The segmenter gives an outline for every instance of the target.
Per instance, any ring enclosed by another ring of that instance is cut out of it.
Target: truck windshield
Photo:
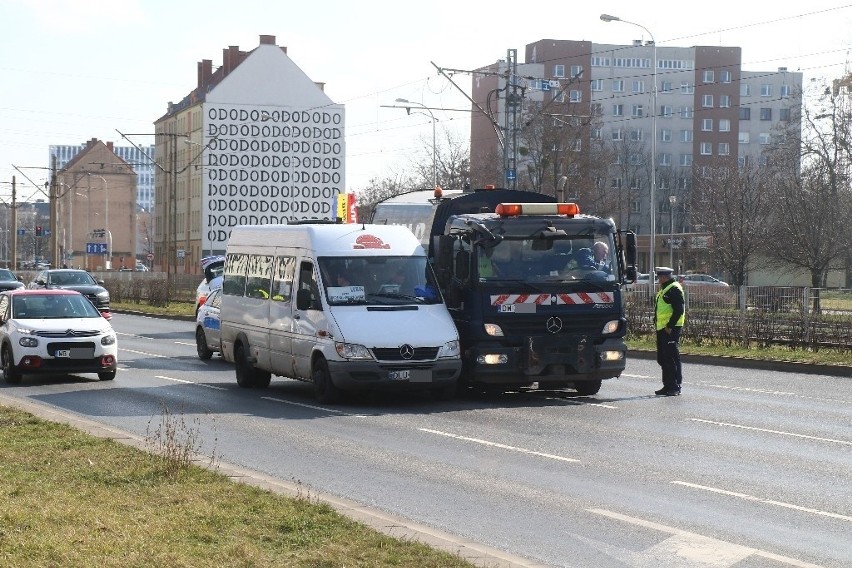
[[[330,305],[341,305],[348,304],[371,305],[435,304],[442,302],[434,276],[425,256],[394,257],[390,256],[362,256],[358,257],[319,257],[318,261],[324,292]]]
[[[478,277],[480,282],[522,281],[534,284],[551,282],[584,281],[613,282],[617,280],[618,265],[614,253],[615,249],[611,234],[594,234],[568,236],[558,240],[505,238],[494,247],[476,247]]]

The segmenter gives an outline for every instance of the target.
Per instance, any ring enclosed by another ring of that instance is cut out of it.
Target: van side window
[[[320,310],[322,309],[318,287],[314,278],[313,264],[310,262],[302,262],[300,267],[299,284],[299,289],[305,289],[310,291],[311,301],[309,309]]]
[[[292,287],[295,269],[295,258],[288,256],[279,256],[276,260],[272,283],[272,300],[276,301],[285,302],[291,301]]]
[[[248,260],[248,255],[236,253],[231,253],[226,256],[223,281],[223,294],[235,296],[244,296],[245,292],[246,276]]]
[[[247,264],[246,283],[246,296],[253,298],[266,299],[270,298],[270,286],[272,273],[273,257],[266,255],[249,255]]]

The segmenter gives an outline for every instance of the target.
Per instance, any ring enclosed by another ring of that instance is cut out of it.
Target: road
[[[658,366],[653,360],[631,359],[622,378],[605,382],[597,397],[574,397],[567,393],[531,392],[471,397],[439,403],[424,395],[361,397],[331,408],[316,403],[309,384],[275,378],[267,390],[238,389],[232,367],[216,356],[208,362],[197,360],[191,323],[119,314],[112,321],[119,335],[120,371],[115,381],[101,383],[92,377],[26,377],[21,385],[0,385],[0,395],[38,402],[144,437],[158,427],[164,409],[198,431],[203,451],[224,460],[315,491],[342,497],[552,567],[648,567],[703,566],[743,568],[797,566],[849,567],[852,563],[852,378],[686,364],[683,397],[659,398],[651,395],[660,385]]]

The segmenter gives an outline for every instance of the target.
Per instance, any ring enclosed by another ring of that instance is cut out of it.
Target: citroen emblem
[[[559,333],[562,329],[563,324],[562,320],[558,317],[550,317],[546,323],[546,328],[548,332],[554,334]]]
[[[414,355],[414,349],[411,345],[407,344],[403,344],[400,348],[400,354],[402,358],[407,360],[411,359]]]

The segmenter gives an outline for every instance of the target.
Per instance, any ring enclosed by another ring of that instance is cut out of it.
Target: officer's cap
[[[672,275],[674,271],[672,268],[668,267],[656,267],[655,270],[656,275],[659,276],[663,275],[667,276],[671,276]]]

